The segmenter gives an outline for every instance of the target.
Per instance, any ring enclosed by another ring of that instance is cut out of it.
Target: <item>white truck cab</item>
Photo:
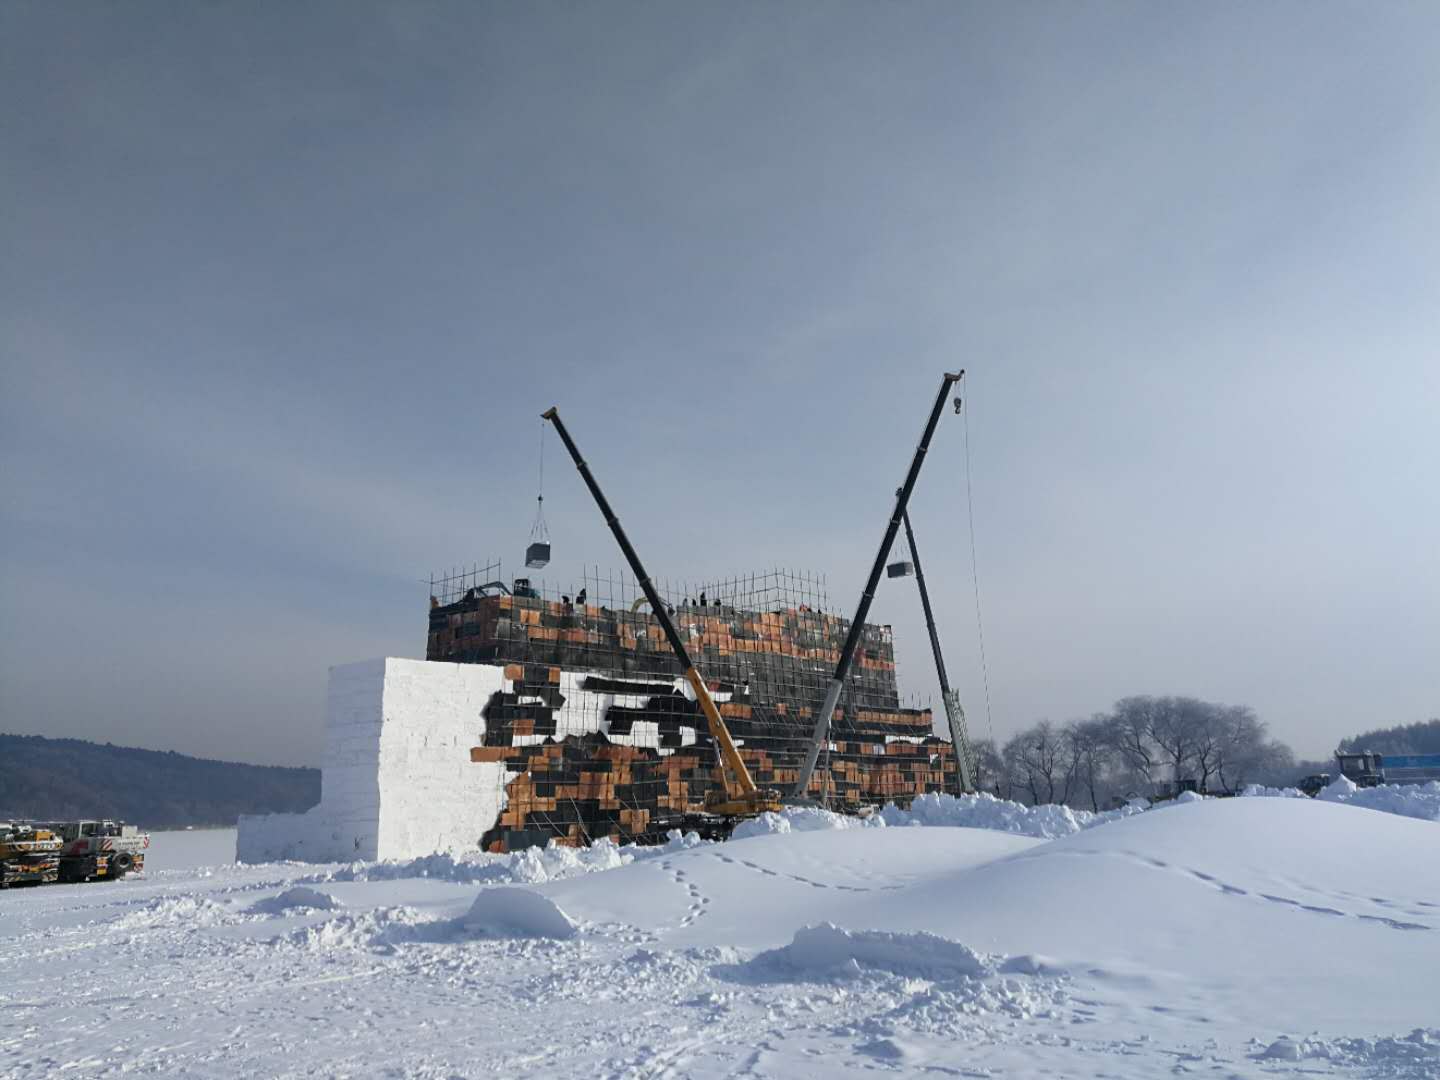
[[[73,882],[102,878],[120,878],[130,873],[143,871],[145,854],[151,838],[136,826],[105,819],[57,823],[49,827],[63,840],[60,854],[60,880]]]

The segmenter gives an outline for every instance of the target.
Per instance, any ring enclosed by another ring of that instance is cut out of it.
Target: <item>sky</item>
[[[69,736],[259,763],[319,763],[328,667],[380,655],[424,657],[430,571],[496,557],[518,567],[534,516],[541,410],[557,404],[652,572],[695,579],[779,565],[826,573],[833,608],[853,610],[942,372],[965,367],[966,416],[943,416],[911,507],[950,668],[977,734],[1004,738],[1037,720],[1085,717],[1132,693],[1181,694],[1250,706],[1303,756],[1324,757],[1344,734],[1440,716],[1440,5],[1428,3],[602,3],[45,3],[0,1],[0,731]],[[556,584],[623,560],[553,436],[544,481]],[[894,624],[903,689],[933,699],[937,688],[913,581],[883,584],[871,620]],[[989,708],[981,669],[965,484],[967,424]]]

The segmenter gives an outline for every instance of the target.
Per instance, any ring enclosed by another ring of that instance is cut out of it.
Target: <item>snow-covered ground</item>
[[[1432,822],[1330,801],[1255,798],[1192,801],[1158,810],[1043,826],[998,804],[925,805],[880,827],[812,828],[826,821],[802,814],[723,845],[684,843],[642,852],[611,847],[347,866],[233,865],[233,831],[157,835],[144,879],[0,892],[0,1077],[105,1076],[129,1072],[192,1077],[278,1076],[523,1077],[940,1075],[1146,1078],[1167,1075],[1440,1077],[1440,829]],[[1009,813],[1013,828],[903,827],[924,816],[994,822]]]

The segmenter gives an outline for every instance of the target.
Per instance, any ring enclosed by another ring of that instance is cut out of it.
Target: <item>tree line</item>
[[[1290,746],[1270,736],[1266,725],[1249,706],[1205,702],[1194,697],[1137,695],[1119,700],[1110,711],[1056,725],[1047,720],[1036,723],[997,747],[991,739],[976,741],[977,787],[1003,798],[1035,804],[1058,803],[1098,811],[1137,796],[1148,796],[1185,787],[1208,793],[1234,793],[1249,784],[1287,784],[1295,782],[1298,767],[1324,772],[1322,763],[1298,763]]]
[[[1341,741],[1338,749],[1342,752],[1362,752],[1371,751],[1383,754],[1406,755],[1419,755],[1440,754],[1440,717],[1428,721],[1393,727],[1374,729]]]

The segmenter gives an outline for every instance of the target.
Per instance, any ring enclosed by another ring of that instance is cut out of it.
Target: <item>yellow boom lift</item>
[[[652,614],[660,624],[705,717],[710,735],[717,743],[722,763],[724,793],[712,790],[706,796],[706,812],[725,818],[752,817],[764,812],[781,810],[782,802],[778,792],[757,788],[717,708],[704,679],[694,665],[668,611],[606,498],[563,423],[556,408],[552,407],[541,415],[554,426],[616,539],[650,606]]]

